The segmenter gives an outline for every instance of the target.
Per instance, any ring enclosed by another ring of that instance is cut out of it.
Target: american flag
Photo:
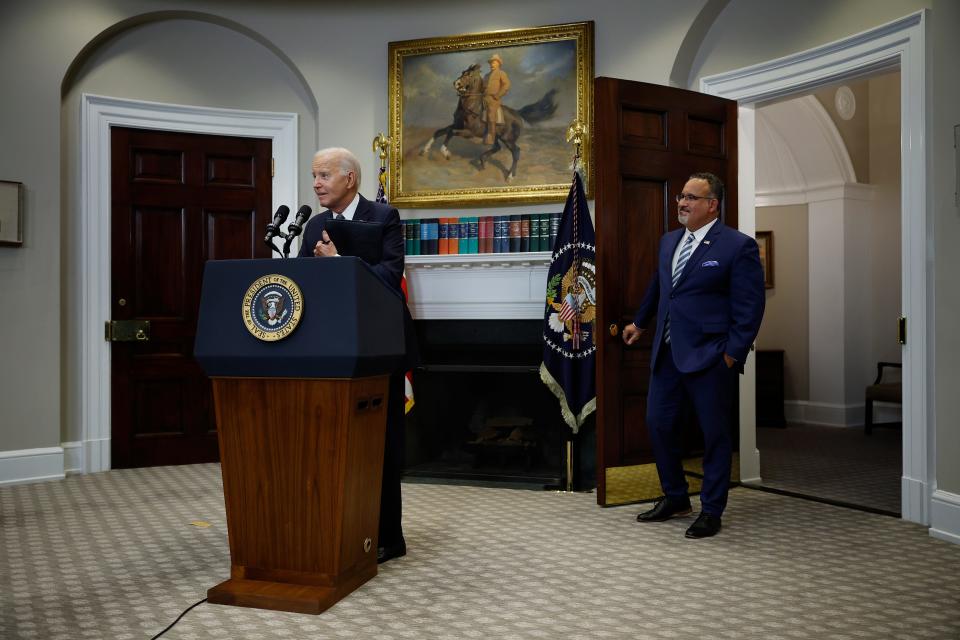
[[[564,299],[559,315],[560,320],[567,322],[575,316],[577,308],[577,304],[572,293],[568,293]]]
[[[579,305],[572,292],[568,292],[563,301],[559,314],[559,318],[564,322],[571,321],[571,327],[572,345],[574,350],[579,349],[582,335],[581,331],[579,309]]]
[[[406,372],[405,377],[405,413],[409,413],[415,404],[412,380],[412,370]],[[377,203],[387,204],[385,192],[386,173],[386,168],[381,165],[378,178],[378,189],[375,200]],[[408,287],[404,272],[401,277],[401,287],[405,300],[409,299]]]

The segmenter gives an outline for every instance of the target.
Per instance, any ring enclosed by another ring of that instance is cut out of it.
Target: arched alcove
[[[308,101],[311,112],[316,113],[319,107],[315,95],[301,72],[285,52],[260,33],[238,22],[213,14],[193,11],[171,10],[145,13],[122,20],[102,31],[89,41],[78,53],[70,64],[61,83],[61,98],[63,99],[75,84],[82,70],[89,60],[109,42],[125,32],[144,25],[174,20],[194,21],[216,25],[236,32],[263,46],[277,58],[289,71],[291,75],[295,77]]]
[[[105,132],[115,125],[266,138],[273,138],[277,171],[274,181],[274,199],[291,205],[308,200],[309,184],[300,191],[296,180],[316,147],[317,117],[316,99],[300,72],[278,48],[252,30],[212,15],[178,11],[145,14],[118,23],[96,35],[75,57],[61,82],[61,164],[62,224],[61,297],[64,355],[63,401],[65,421],[61,440],[75,446],[66,448],[67,469],[93,471],[109,468],[110,410],[109,346],[101,340],[103,320],[109,318],[109,169],[108,136],[90,133],[91,126]],[[91,101],[91,95],[112,98]]]

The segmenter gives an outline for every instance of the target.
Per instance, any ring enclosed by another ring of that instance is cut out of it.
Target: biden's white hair
[[[343,176],[352,171],[356,177],[356,182],[359,187],[361,180],[361,169],[359,161],[355,155],[348,149],[340,147],[330,147],[317,151],[314,155],[314,160],[320,157],[327,157],[332,158],[338,165]]]

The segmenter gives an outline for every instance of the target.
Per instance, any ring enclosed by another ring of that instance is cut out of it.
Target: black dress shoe
[[[691,513],[691,506],[688,498],[672,498],[666,497],[657,501],[652,509],[637,515],[637,521],[642,522],[662,522],[674,517],[678,517],[685,516]]]
[[[406,555],[406,549],[405,540],[401,539],[397,544],[378,547],[377,552],[377,563],[381,564],[395,558],[401,557]]]
[[[702,538],[711,537],[717,534],[721,528],[721,517],[701,512],[693,524],[687,530],[685,534],[686,538]]]

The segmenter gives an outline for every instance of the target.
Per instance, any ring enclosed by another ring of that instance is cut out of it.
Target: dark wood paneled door
[[[598,337],[597,399],[598,501],[601,505],[642,499],[653,496],[630,495],[631,488],[618,483],[616,497],[608,496],[608,469],[653,463],[645,422],[653,331],[647,331],[635,346],[624,346],[618,330],[632,320],[656,266],[659,239],[665,232],[678,227],[675,198],[691,173],[707,170],[719,176],[728,187],[723,208],[725,224],[736,227],[737,191],[736,102],[685,90],[609,78],[595,79],[594,146],[597,175],[595,208],[596,216],[598,280]],[[654,489],[658,490],[655,473],[651,468]]]
[[[261,237],[271,215],[271,140],[112,128],[112,251],[111,304],[113,321],[150,321],[148,341],[112,342],[112,467],[117,468],[217,461],[218,450],[210,384],[193,357],[203,267],[206,260],[270,257]]]

